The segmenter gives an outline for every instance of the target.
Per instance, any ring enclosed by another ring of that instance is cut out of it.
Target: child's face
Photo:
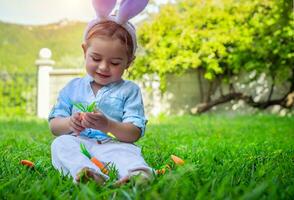
[[[94,81],[99,85],[103,86],[120,80],[125,70],[129,65],[127,56],[126,47],[121,43],[119,39],[114,39],[107,37],[96,37],[91,39],[90,43],[88,47],[83,46],[85,57],[86,65],[86,69],[88,74],[93,77]]]

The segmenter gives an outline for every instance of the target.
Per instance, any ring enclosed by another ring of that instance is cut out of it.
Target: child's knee
[[[63,148],[67,146],[68,146],[69,143],[72,143],[73,139],[74,141],[74,136],[68,135],[61,135],[54,139],[51,145],[51,149],[52,153],[55,149]]]

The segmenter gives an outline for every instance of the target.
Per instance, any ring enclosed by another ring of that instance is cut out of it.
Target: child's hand
[[[98,111],[94,111],[96,112],[90,112],[84,113],[84,118],[81,123],[83,127],[87,128],[91,128],[99,130],[104,131],[107,129],[109,123],[109,119],[102,113]]]
[[[81,132],[86,128],[84,127],[83,127],[81,123],[82,119],[82,113],[77,112],[79,113],[74,113],[70,118],[69,126],[70,130],[74,132],[75,133],[80,134],[80,132]]]

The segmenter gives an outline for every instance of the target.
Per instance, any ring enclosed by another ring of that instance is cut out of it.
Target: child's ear
[[[82,43],[82,46],[81,44],[84,54],[84,59],[86,56],[87,47],[86,43]]]

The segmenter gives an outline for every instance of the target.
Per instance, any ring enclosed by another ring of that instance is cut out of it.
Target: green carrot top
[[[82,153],[90,159],[91,159],[91,155],[90,154],[87,150],[84,144],[82,143],[80,143],[80,148]]]
[[[93,102],[89,105],[85,105],[82,103],[74,103],[73,101],[73,106],[74,106],[80,110],[82,112],[94,112],[96,109],[96,101]]]

